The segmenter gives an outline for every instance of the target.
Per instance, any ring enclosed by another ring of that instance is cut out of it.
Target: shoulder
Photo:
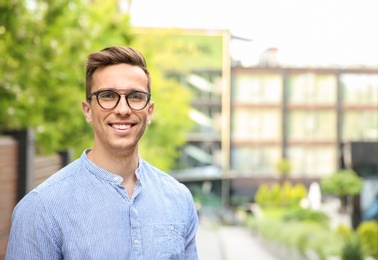
[[[29,215],[34,215],[29,213],[34,211],[34,214],[38,212],[45,211],[52,205],[61,205],[62,202],[70,197],[66,195],[71,193],[72,183],[77,182],[77,180],[81,174],[76,174],[82,172],[82,166],[78,159],[53,174],[47,179],[24,196],[17,204],[14,210],[15,214],[23,216],[24,214]]]
[[[40,184],[23,197],[16,207],[20,210],[31,205],[34,205],[34,207],[43,205],[49,201],[59,201],[66,197],[61,195],[68,194],[67,188],[68,189],[72,186],[71,183],[78,181],[74,179],[80,178],[80,174],[76,174],[82,171],[82,166],[79,160],[74,161],[53,174]]]
[[[56,185],[60,185],[64,182],[71,181],[69,180],[77,176],[76,175],[76,174],[81,171],[83,167],[82,164],[79,159],[77,159],[53,174],[43,182],[35,188],[34,188],[33,192],[41,193],[46,192],[43,190],[49,190],[47,189],[55,188]]]

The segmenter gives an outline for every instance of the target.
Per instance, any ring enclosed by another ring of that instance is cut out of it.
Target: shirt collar
[[[120,184],[123,182],[123,178],[120,176],[116,174],[110,172],[100,167],[95,164],[88,158],[87,153],[92,149],[86,149],[82,154],[80,158],[85,168],[88,169],[91,173],[100,178],[109,182]],[[135,172],[137,180],[140,180],[141,175],[142,177],[142,172],[144,160],[139,156],[138,159],[138,166]]]

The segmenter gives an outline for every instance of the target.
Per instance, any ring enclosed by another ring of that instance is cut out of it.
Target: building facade
[[[372,69],[297,68],[269,67],[261,67],[257,66],[248,68],[238,67],[231,68],[231,87],[230,168],[233,176],[246,176],[250,177],[273,176],[276,171],[274,165],[282,158],[288,158],[293,167],[292,176],[307,177],[322,177],[334,173],[340,166],[340,158],[342,150],[342,144],[353,141],[378,141],[378,70]]]

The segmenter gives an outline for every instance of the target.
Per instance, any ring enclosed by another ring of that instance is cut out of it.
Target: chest
[[[185,207],[179,203],[175,203],[167,197],[140,193],[131,202],[126,195],[117,194],[113,196],[99,197],[78,201],[59,213],[55,218],[54,226],[56,226],[58,240],[65,259],[183,259],[185,250],[185,237],[187,225],[185,217]]]

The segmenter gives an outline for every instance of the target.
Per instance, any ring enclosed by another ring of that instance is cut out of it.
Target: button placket
[[[139,222],[137,208],[132,204],[130,208],[130,217],[131,231],[131,235],[133,243],[132,249],[133,253],[134,256],[141,255],[142,253],[142,244],[141,237],[140,224]]]

